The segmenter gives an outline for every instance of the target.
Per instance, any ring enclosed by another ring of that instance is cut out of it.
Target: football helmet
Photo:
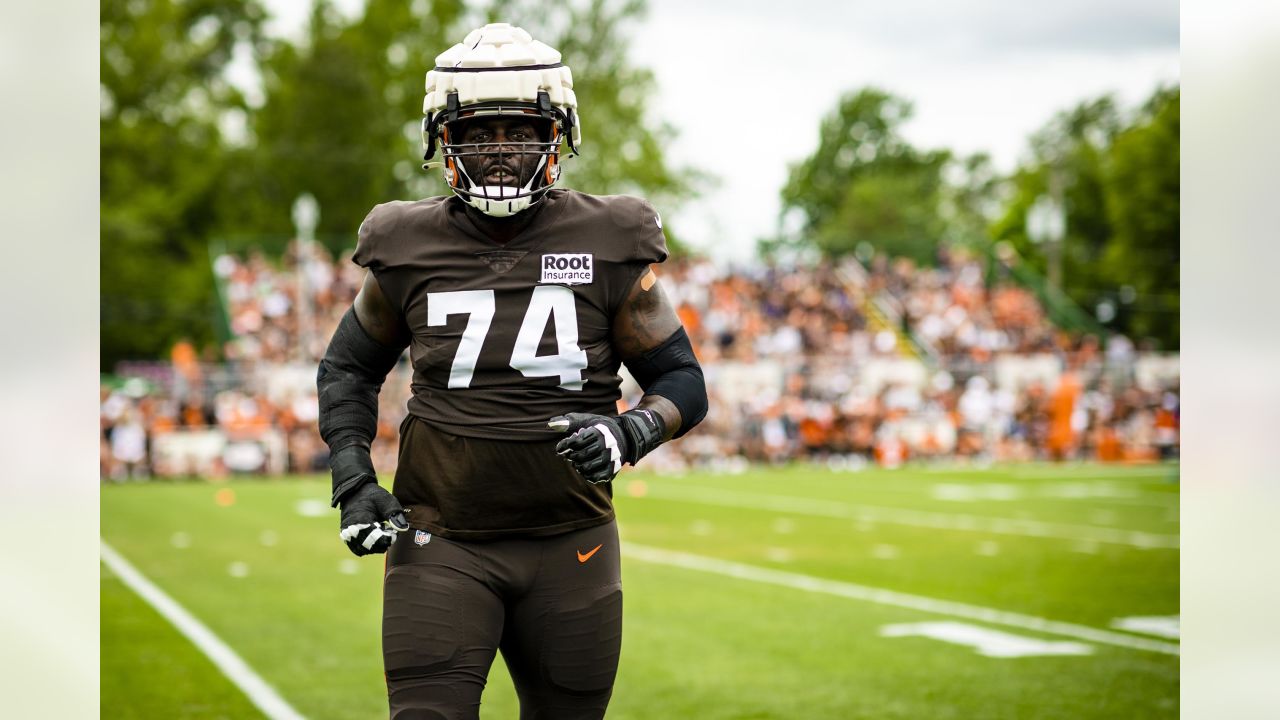
[[[560,177],[560,144],[567,139],[570,155],[576,155],[581,136],[571,70],[562,64],[560,52],[532,38],[525,30],[505,23],[493,23],[470,32],[464,40],[436,58],[436,66],[427,73],[422,130],[424,161],[429,161],[440,146],[441,162],[424,164],[424,169],[439,165],[451,190],[466,202],[490,216],[505,217],[521,212],[542,198]],[[496,115],[540,118],[536,123],[544,133],[537,142],[463,143],[461,124],[470,119]],[[529,178],[513,186],[485,184],[477,166],[495,160],[505,166],[512,155],[537,156],[536,167]]]

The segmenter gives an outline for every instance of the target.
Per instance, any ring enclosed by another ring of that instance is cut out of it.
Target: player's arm
[[[613,329],[613,342],[624,363],[645,393],[635,409],[648,409],[661,418],[664,426],[662,441],[683,436],[703,419],[707,410],[707,398],[703,372],[695,357],[690,340],[654,272],[650,269],[636,281],[614,320]]]
[[[369,273],[350,310],[343,316],[320,363],[317,376],[320,433],[329,447],[333,484],[332,505],[342,507],[341,537],[356,555],[387,551],[397,531],[408,528],[402,507],[390,493],[378,485],[370,455],[370,448],[377,432],[378,394],[387,375],[394,367],[409,339],[408,328],[383,293],[373,274]],[[391,528],[384,527],[382,521],[390,521]]]
[[[586,479],[593,482],[606,482],[615,476],[624,462],[632,465],[663,442],[686,433],[702,420],[707,410],[707,396],[702,370],[694,355],[690,340],[652,270],[648,270],[638,278],[613,320],[613,345],[645,393],[636,407],[616,417],[579,413],[553,418],[550,427],[573,433],[556,447]]]

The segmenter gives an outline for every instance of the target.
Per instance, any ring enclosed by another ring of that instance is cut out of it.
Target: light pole
[[[1066,219],[1065,210],[1055,183],[1049,195],[1040,195],[1028,210],[1026,216],[1026,229],[1029,238],[1036,244],[1047,243],[1046,253],[1049,285],[1055,290],[1061,290],[1062,243],[1065,237],[1066,227]]]
[[[312,304],[313,298],[307,273],[306,264],[310,258],[315,231],[319,217],[319,206],[315,198],[309,193],[303,193],[295,201],[292,207],[292,217],[296,230],[297,241],[296,266],[297,300],[298,346],[296,351],[297,359],[302,362],[308,362],[312,340],[313,312]]]

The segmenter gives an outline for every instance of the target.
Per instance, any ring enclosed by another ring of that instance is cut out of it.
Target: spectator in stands
[[[111,476],[113,480],[144,479],[150,475],[147,465],[147,433],[138,409],[131,405],[123,410],[117,422],[113,425],[110,437],[110,451],[114,462]]]
[[[747,461],[777,463],[803,458],[855,468],[852,457],[887,462],[951,458],[1006,460],[1090,458],[1119,461],[1177,457],[1179,439],[1177,386],[1137,389],[1132,365],[1142,352],[1124,336],[1111,336],[1103,353],[1097,339],[1057,332],[1032,293],[999,277],[985,277],[982,265],[967,252],[942,251],[935,269],[877,255],[866,268],[852,259],[815,267],[763,265],[728,270],[696,257],[666,262],[663,281],[707,374],[711,410],[706,421],[682,444],[663,447],[653,458],[654,467],[677,471],[695,464],[736,471]],[[291,472],[323,471],[328,453],[318,438],[313,376],[323,346],[363,280],[348,251],[335,258],[321,245],[292,243],[278,265],[259,252],[220,256],[213,262],[233,334],[224,348],[226,367],[202,365],[190,342],[178,342],[147,399],[104,388],[101,399],[101,462],[103,478],[145,475],[154,463],[152,445],[167,434],[219,429],[229,438],[252,438],[278,432]],[[380,467],[395,467],[394,429],[404,417],[409,381],[405,366],[390,376],[380,397],[380,429],[373,451]],[[1069,382],[999,378],[998,363],[1045,353],[1074,369]],[[872,376],[871,366],[890,367],[911,351],[910,334],[937,352],[940,370],[920,377]],[[731,386],[748,378],[754,389],[744,393]],[[187,472],[180,467],[155,467],[156,474]]]

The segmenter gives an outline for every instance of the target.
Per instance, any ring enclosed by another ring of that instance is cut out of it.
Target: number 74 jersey
[[[456,435],[497,439],[538,440],[558,435],[546,429],[547,419],[568,412],[613,413],[620,395],[619,358],[611,342],[612,322],[623,300],[649,265],[668,257],[659,216],[647,202],[630,196],[592,196],[569,190],[553,190],[529,212],[536,213],[522,232],[504,246],[494,243],[475,226],[456,196],[377,205],[361,225],[354,262],[372,271],[386,297],[400,312],[412,334],[410,353],[414,371],[409,413]]]

